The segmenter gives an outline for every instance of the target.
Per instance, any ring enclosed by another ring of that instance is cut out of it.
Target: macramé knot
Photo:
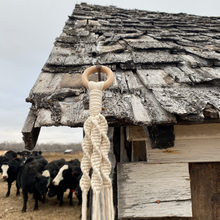
[[[90,105],[89,109],[90,115],[84,124],[85,136],[82,143],[83,157],[81,163],[81,167],[83,174],[80,183],[81,188],[83,193],[82,216],[82,220],[86,220],[86,212],[87,198],[86,196],[91,185],[92,186],[93,192],[93,220],[101,220],[100,205],[100,198],[102,201],[102,215],[104,219],[109,220],[114,220],[114,211],[112,193],[112,184],[111,180],[109,176],[111,171],[111,164],[108,157],[108,153],[110,149],[110,145],[109,140],[107,136],[108,125],[106,120],[104,116],[100,114],[102,107],[102,93],[104,82],[89,82],[88,87],[90,91]],[[89,171],[92,167],[93,173],[90,181]]]
[[[91,81],[88,83],[88,87],[90,91],[90,101],[89,110],[90,116],[96,115],[100,113],[102,108],[102,91],[104,86],[104,82],[95,82]]]

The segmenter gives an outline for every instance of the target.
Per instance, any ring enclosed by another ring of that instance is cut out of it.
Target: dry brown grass
[[[58,202],[55,197],[51,198],[46,198],[45,204],[39,203],[39,211],[33,211],[34,205],[34,200],[30,194],[27,196],[29,196],[27,204],[27,212],[23,213],[21,212],[23,204],[22,192],[20,196],[16,197],[16,192],[15,181],[13,184],[11,190],[11,194],[9,197],[5,197],[7,190],[7,183],[0,179],[0,219],[13,220],[80,220],[81,206],[78,206],[78,201],[74,194],[73,197],[73,207],[69,206],[68,191],[64,194],[63,206],[61,207],[58,206]],[[51,153],[43,153],[43,156],[49,161],[62,158],[69,160],[77,158],[81,160],[82,156],[82,152],[77,153],[73,154],[68,154],[49,152]]]

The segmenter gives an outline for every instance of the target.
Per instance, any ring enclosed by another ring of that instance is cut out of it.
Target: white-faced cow
[[[75,190],[79,183],[78,177],[81,175],[80,163],[78,159],[75,159],[68,162],[63,166],[60,169],[57,175],[52,182],[53,182],[54,186],[58,186],[56,189],[58,192],[60,196],[60,200],[59,205],[62,206],[63,200],[63,193],[68,189],[70,189],[69,198],[70,198],[69,203],[69,205],[73,205],[72,200],[72,194],[74,190]],[[50,192],[49,192],[49,194],[53,194]],[[51,191],[52,189],[49,190]]]
[[[45,167],[45,169],[43,173],[41,174],[44,176],[49,178],[51,180],[48,183],[48,187],[51,182],[56,176],[59,171],[60,168],[66,163],[65,159],[62,158],[58,160],[54,160],[48,163]]]
[[[10,191],[12,183],[13,182],[17,179],[17,175],[20,167],[20,161],[17,157],[16,159],[12,159],[6,162],[5,161],[1,167],[2,173],[2,178],[7,181],[8,185],[8,190],[6,196],[7,198],[10,194]],[[17,190],[16,195],[19,195],[19,188],[17,184],[16,183]]]

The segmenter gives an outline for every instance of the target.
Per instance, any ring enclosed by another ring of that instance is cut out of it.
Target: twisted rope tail
[[[91,154],[92,146],[90,134],[91,132],[91,126],[90,121],[91,120],[87,119],[84,125],[85,136],[82,143],[83,157],[81,163],[81,169],[83,173],[83,174],[80,181],[80,185],[82,192],[82,220],[86,220],[87,212],[87,195],[90,188],[91,184],[89,173],[89,172],[91,168]]]
[[[109,140],[107,136],[107,132],[108,128],[107,122],[104,116],[100,115],[101,120],[100,125],[102,137],[101,149],[102,157],[103,160],[102,161],[101,171],[103,178],[103,184],[104,192],[106,196],[106,204],[107,202],[106,210],[106,214],[108,219],[114,219],[114,211],[112,195],[112,182],[109,176],[111,172],[111,163],[109,159],[108,155],[110,148],[110,144]]]
[[[102,90],[105,82],[89,82],[88,86],[90,91],[90,117],[86,121],[84,127],[85,133],[85,137],[82,144],[83,151],[84,155],[81,163],[81,167],[83,174],[80,183],[81,188],[83,192],[82,217],[83,220],[86,220],[86,203],[87,199],[86,196],[88,192],[91,184],[93,191],[93,211],[92,220],[101,220],[100,202],[102,199],[103,219],[106,220],[114,220],[114,211],[112,195],[112,184],[111,180],[109,176],[111,171],[111,164],[108,158],[108,154],[110,149],[110,144],[107,135],[108,126],[105,117],[100,114],[101,110],[102,102]],[[93,172],[91,181],[89,175],[89,171],[92,166]]]

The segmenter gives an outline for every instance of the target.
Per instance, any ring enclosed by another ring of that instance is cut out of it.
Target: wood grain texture
[[[144,85],[149,89],[160,86],[172,85],[174,82],[173,78],[172,78],[166,74],[163,70],[137,70],[137,73]]]
[[[147,151],[148,155],[148,163],[168,163],[177,162],[175,163],[182,162],[215,162],[220,161],[220,139],[219,135],[220,131],[220,124],[207,124],[205,125],[194,125],[186,126],[188,125],[182,126],[178,125],[174,126],[176,141],[175,139],[175,144],[173,148],[168,148],[165,150],[153,149],[148,145]]]
[[[156,98],[152,91],[144,86],[139,77],[135,74],[137,82],[138,82],[140,89],[140,97],[142,101],[142,103],[148,114],[152,122],[152,124],[164,123],[167,124],[172,123],[176,123],[176,119],[174,115],[172,114],[171,114],[163,108],[162,109],[161,105]]]
[[[133,95],[131,97],[131,101],[134,117],[135,121],[140,122],[144,122],[144,124],[150,124],[151,122],[151,121],[148,114],[146,110],[142,104],[140,100],[137,96]]]
[[[126,134],[125,129],[126,129],[125,127],[121,127],[120,130],[120,162],[129,162],[129,158],[127,154],[126,147],[126,140],[127,142],[126,138]]]
[[[175,138],[178,139],[211,139],[220,138],[220,124],[218,123],[214,123],[210,124],[203,124],[185,125],[174,125]]]
[[[100,43],[98,46],[98,50],[99,54],[109,53],[122,52],[124,51],[124,47],[119,44],[120,43],[115,43],[108,46],[109,45],[105,46],[104,45]]]
[[[22,129],[22,133],[23,137],[22,137],[25,144],[25,148],[29,150],[33,150],[37,142],[40,131],[40,128],[36,127],[38,128],[35,127],[36,117],[37,119],[36,115],[32,109],[31,108],[26,119],[24,125]]]
[[[164,42],[160,42],[148,36],[144,36],[144,37],[136,39],[125,39],[125,41],[133,48],[140,49],[144,49],[161,48],[165,49],[170,48],[172,48],[169,45]]]
[[[85,54],[83,56],[79,55],[71,55],[66,58],[64,62],[64,65],[69,66],[85,65],[92,65],[96,64],[94,62],[94,58],[89,55]]]
[[[133,218],[132,219],[138,218],[159,217],[192,217],[190,184],[188,167],[188,163],[172,164],[149,164],[141,162],[139,163],[118,163],[118,207],[119,219]]]
[[[136,77],[135,77],[133,72],[131,71],[125,71],[125,79],[127,83],[130,93],[139,93],[139,85],[136,79]]]
[[[153,88],[153,92],[156,97],[156,99],[160,102],[161,106],[169,112],[178,114],[182,115],[187,114],[197,114],[202,112],[206,105],[208,103],[216,107],[217,108],[219,108],[220,104],[220,99],[219,97],[220,91],[219,87],[213,85],[207,86],[201,85],[195,86],[185,85],[179,87],[179,86],[171,88]]]
[[[220,193],[220,163],[191,163],[189,166],[191,180],[192,196],[192,204],[193,220],[208,220],[206,219],[215,220],[219,220],[220,212],[220,199],[219,201]]]
[[[123,63],[128,62],[132,60],[130,53],[119,53],[121,54],[115,53],[108,53],[106,54],[105,54],[99,57],[101,58],[98,58],[98,62],[101,64],[105,64],[118,63]]]
[[[53,49],[37,81],[26,100],[32,103],[34,110],[39,116],[37,120],[37,126],[61,125],[74,126],[82,126],[88,107],[88,95],[86,89],[81,85],[80,74],[90,66],[98,62],[109,67],[115,71],[115,79],[113,84],[103,96],[103,113],[113,126],[133,124],[138,125],[170,124],[179,123],[202,123],[219,121],[220,97],[219,83],[220,79],[219,66],[220,37],[219,18],[182,14],[171,14],[138,10],[128,10],[110,6],[88,5],[83,3],[76,5],[72,14],[68,19],[59,37],[55,40]],[[213,105],[212,109],[206,109],[207,104]],[[140,111],[136,111],[136,104],[140,107]],[[144,116],[138,115],[143,112]]]
[[[61,82],[64,75],[63,73],[59,73],[55,74],[52,73],[42,72],[37,79],[35,84],[30,93],[31,95],[32,93],[35,94],[46,93],[53,92],[58,86],[60,82]]]
[[[146,141],[148,140],[145,132],[142,126],[130,126],[126,127],[126,136],[128,141]]]
[[[176,82],[185,83],[192,83],[192,82],[189,78],[187,74],[186,74],[178,68],[175,66],[168,66],[164,67],[164,72],[168,75],[172,77]]]
[[[220,138],[214,139],[180,139],[175,141],[175,145],[174,148],[167,148],[166,150],[152,149],[148,146],[148,162],[151,163],[157,163],[164,162],[162,163],[179,162],[209,162],[220,161]]]
[[[220,61],[220,54],[213,51],[204,51],[206,52],[196,50],[192,47],[189,47],[185,48],[187,52],[191,53],[200,57],[208,59],[212,59]]]
[[[118,86],[119,88],[121,93],[128,91],[128,88],[125,77],[125,73],[122,71],[118,71],[116,70],[115,74],[117,82],[118,82]]]
[[[40,109],[37,113],[37,118],[34,126],[37,128],[39,128],[43,126],[52,126],[54,125],[54,121],[52,120],[51,115],[52,114],[50,110],[49,109],[45,109],[44,108]]]
[[[133,52],[132,54],[132,58],[135,64],[136,63],[178,63],[182,61],[181,57],[177,55],[174,55],[161,51],[157,52]]]
[[[147,160],[146,147],[146,142],[144,141],[132,141],[132,151],[131,162],[147,161],[145,160]]]

